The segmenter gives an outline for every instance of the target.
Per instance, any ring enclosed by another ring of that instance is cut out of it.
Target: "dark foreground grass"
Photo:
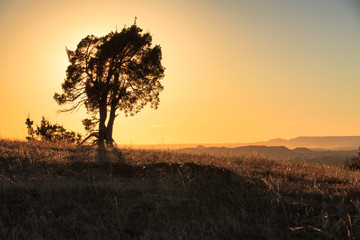
[[[206,155],[195,155],[128,149],[101,151],[89,146],[78,147],[70,145],[16,142],[0,140],[0,239],[360,239],[360,174],[338,168],[273,161],[251,157],[245,158],[223,158]]]

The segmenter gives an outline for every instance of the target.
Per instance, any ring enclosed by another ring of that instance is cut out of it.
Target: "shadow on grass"
[[[99,173],[111,174],[112,176],[116,176],[122,178],[157,177],[174,176],[181,175],[185,179],[189,180],[196,177],[203,177],[206,175],[213,178],[221,176],[225,179],[229,179],[236,175],[231,171],[213,166],[208,166],[200,165],[193,163],[188,163],[180,164],[174,163],[170,164],[166,163],[158,163],[148,164],[136,166],[120,162],[74,162],[67,165],[66,168],[67,170],[81,174],[97,171]]]

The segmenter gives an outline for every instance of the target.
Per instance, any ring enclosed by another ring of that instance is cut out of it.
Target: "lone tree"
[[[164,68],[161,63],[162,56],[161,47],[158,45],[152,47],[152,36],[148,33],[142,33],[142,29],[135,24],[130,27],[123,28],[121,32],[112,32],[102,37],[96,37],[91,34],[80,41],[75,51],[66,49],[70,64],[67,68],[66,73],[66,78],[62,84],[62,88],[63,92],[61,94],[55,93],[54,98],[60,106],[69,103],[73,103],[72,107],[63,111],[73,111],[84,104],[90,117],[82,121],[89,135],[84,141],[94,136],[99,146],[103,147],[105,143],[111,147],[113,144],[113,127],[115,118],[118,116],[118,110],[124,112],[125,116],[137,114],[148,102],[152,108],[157,109],[160,100],[159,93],[164,89],[160,81],[164,76]]]

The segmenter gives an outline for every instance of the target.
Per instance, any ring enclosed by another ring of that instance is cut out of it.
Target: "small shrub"
[[[73,143],[77,143],[77,144],[81,143],[82,137],[82,135],[73,131],[68,131],[61,125],[57,124],[53,124],[43,117],[42,118],[40,126],[37,126],[35,131],[33,125],[33,121],[30,120],[30,116],[26,120],[25,124],[27,125],[28,132],[28,136],[25,138],[29,141],[33,140],[44,141],[62,142]]]
[[[346,160],[344,164],[344,168],[350,170],[360,170],[360,147],[359,149],[358,156],[354,156],[350,159]]]

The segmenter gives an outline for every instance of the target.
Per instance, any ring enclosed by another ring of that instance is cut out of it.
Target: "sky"
[[[163,65],[166,69],[162,83],[165,89],[161,92],[159,109],[155,110],[148,106],[133,117],[126,117],[121,112],[115,121],[114,140],[120,144],[156,144],[253,142],[275,138],[291,138],[299,136],[360,136],[360,2],[356,0],[203,0],[192,1],[154,0],[123,1],[119,0],[61,0],[0,0],[0,138],[24,140],[27,132],[24,122],[28,115],[38,124],[42,115],[54,123],[59,123],[67,129],[85,133],[81,121],[86,115],[85,108],[73,113],[58,113],[61,108],[53,99],[54,92],[60,92],[68,63],[65,47],[74,50],[81,39],[89,35],[103,36],[110,32],[133,24],[135,16],[139,27],[153,36],[153,44],[161,45],[163,56]]]

